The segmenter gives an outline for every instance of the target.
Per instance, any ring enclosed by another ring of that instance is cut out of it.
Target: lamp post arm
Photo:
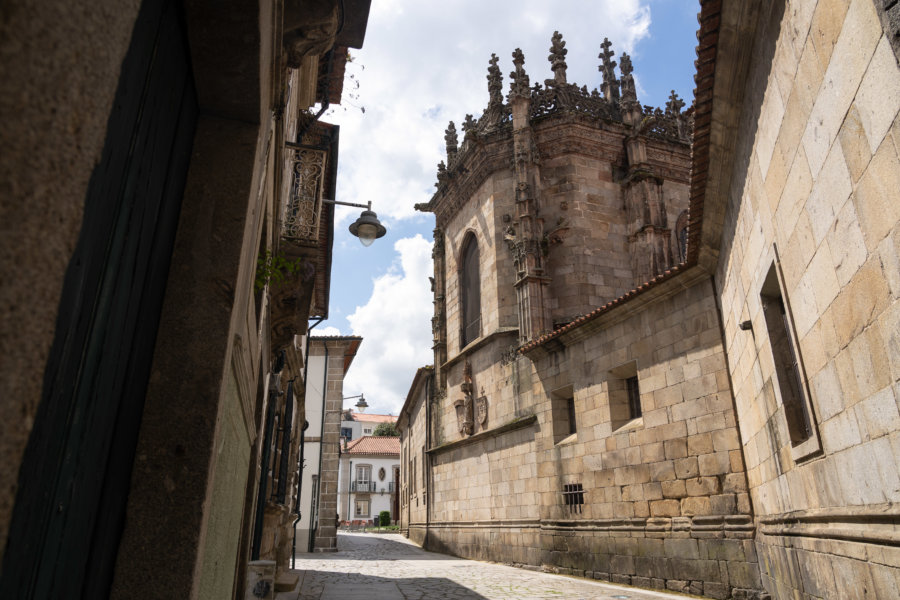
[[[371,201],[365,204],[352,203],[323,198],[321,202],[328,204],[348,206],[362,208],[366,208],[367,210],[371,210]]]

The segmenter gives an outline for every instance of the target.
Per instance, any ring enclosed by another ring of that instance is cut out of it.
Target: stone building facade
[[[0,26],[0,142],[2,254],[0,258],[0,465],[0,596],[12,598],[243,598],[246,587],[287,585],[296,498],[308,318],[327,316],[334,208],[321,200],[334,197],[339,129],[320,122],[310,108],[340,102],[347,48],[362,45],[368,17],[368,1],[259,2],[222,4],[199,1],[152,0],[101,2],[10,3]],[[259,573],[247,567],[255,559],[265,560]]]
[[[554,78],[530,87],[520,52],[514,52],[508,101],[504,104],[494,59],[489,72],[490,103],[479,120],[467,117],[461,146],[452,123],[447,132],[447,163],[439,166],[437,192],[421,209],[435,213],[434,368],[430,386],[417,374],[402,416],[403,458],[425,452],[427,509],[401,511],[411,539],[464,556],[524,564],[625,583],[697,593],[712,597],[897,597],[899,565],[895,541],[900,389],[898,332],[898,118],[900,74],[894,47],[897,10],[869,0],[842,2],[701,2],[695,102],[686,114],[676,97],[660,112],[638,106],[630,82],[630,61],[623,54],[616,74],[608,44],[601,45],[602,91],[590,93],[565,83],[565,47],[556,35],[549,54]]]

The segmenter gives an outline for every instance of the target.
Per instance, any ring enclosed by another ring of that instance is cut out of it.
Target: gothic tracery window
[[[461,315],[461,339],[460,346],[463,347],[479,337],[481,328],[479,263],[480,261],[478,245],[474,234],[470,233],[466,236],[463,246],[460,263],[460,274],[459,279],[460,283]]]

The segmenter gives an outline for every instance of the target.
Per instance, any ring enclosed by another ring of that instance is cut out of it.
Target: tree
[[[391,422],[384,422],[377,425],[372,434],[372,436],[379,437],[399,437],[400,433],[395,423]]]

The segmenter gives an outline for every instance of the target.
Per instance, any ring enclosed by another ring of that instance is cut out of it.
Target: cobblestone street
[[[465,599],[516,600],[529,599],[602,599],[657,600],[663,598],[685,598],[687,596],[641,590],[558,575],[463,559],[425,551],[397,534],[369,534],[340,532],[338,539],[338,552],[329,554],[302,554],[297,556],[296,569],[303,571],[300,600],[361,600],[402,599],[412,600]]]

